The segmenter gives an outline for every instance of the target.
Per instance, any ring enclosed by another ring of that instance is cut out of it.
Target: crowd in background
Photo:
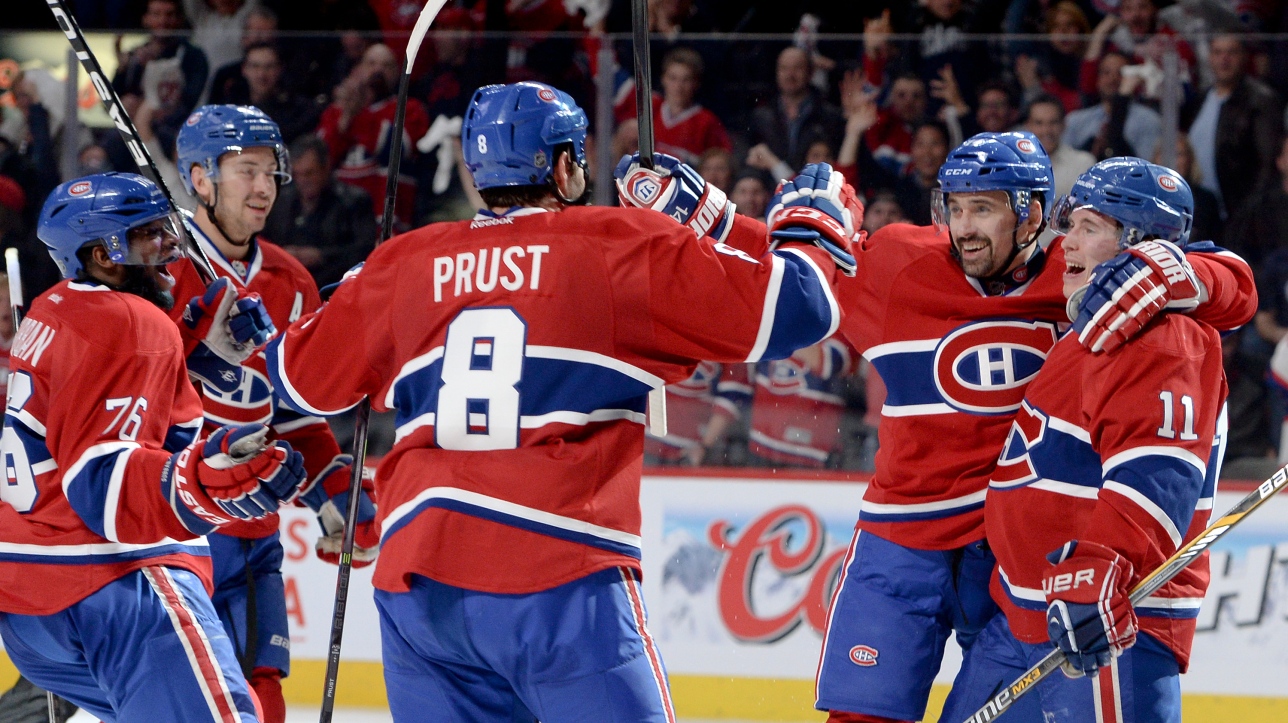
[[[653,114],[657,149],[688,161],[750,216],[763,216],[776,183],[810,162],[828,161],[842,171],[866,200],[865,228],[871,233],[891,222],[930,223],[930,194],[948,151],[974,132],[1028,129],[1052,157],[1058,195],[1097,160],[1125,154],[1172,163],[1196,192],[1195,239],[1211,239],[1248,259],[1260,279],[1261,310],[1255,324],[1225,340],[1231,412],[1228,460],[1260,462],[1275,456],[1285,407],[1267,370],[1275,345],[1288,334],[1288,145],[1284,141],[1288,56],[1288,7],[1275,0],[801,0],[652,0],[649,7],[653,64]],[[325,286],[372,249],[383,204],[394,101],[407,37],[422,0],[68,0],[83,29],[117,33],[114,84],[174,190],[182,190],[173,163],[177,129],[203,103],[254,104],[277,120],[291,149],[294,183],[282,188],[264,235],[289,250]],[[422,48],[412,78],[395,226],[399,230],[472,215],[480,202],[460,164],[459,122],[474,89],[486,83],[540,80],[570,92],[592,118],[592,139],[611,139],[612,149],[587,149],[616,156],[635,150],[638,140],[628,0],[449,0]],[[688,383],[674,387],[672,436],[649,442],[650,461],[871,469],[883,390],[875,374],[844,345],[829,342],[787,360],[745,369],[702,367]],[[59,181],[60,103],[36,77],[0,76],[0,245],[20,247],[29,295],[57,281],[56,271],[34,237],[34,219],[44,197]],[[77,174],[135,169],[129,152],[112,128],[78,136]],[[41,2],[5,9],[8,29],[55,29]],[[612,112],[598,113],[596,77],[612,76]],[[1174,93],[1178,134],[1170,134],[1168,93]],[[147,35],[141,44],[121,43],[120,33]],[[598,117],[612,118],[613,128],[593,127]]]

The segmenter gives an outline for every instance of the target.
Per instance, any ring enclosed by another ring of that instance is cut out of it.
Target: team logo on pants
[[[871,667],[877,665],[879,653],[877,649],[864,645],[857,645],[850,649],[849,654],[850,660],[857,665],[864,667]]]

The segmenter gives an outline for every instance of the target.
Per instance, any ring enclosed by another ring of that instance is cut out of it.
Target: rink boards
[[[812,710],[813,682],[829,596],[851,535],[864,485],[860,480],[834,475],[750,475],[718,470],[646,477],[642,489],[645,589],[651,630],[664,656],[680,717],[777,721],[820,721],[826,716]],[[1186,721],[1288,721],[1284,681],[1288,679],[1288,497],[1269,502],[1212,550],[1213,582],[1201,613],[1190,672],[1183,677]],[[306,705],[320,700],[335,585],[335,568],[318,561],[311,552],[317,524],[307,510],[287,509],[282,516],[287,607],[291,625],[293,672],[283,686],[289,702]],[[371,573],[358,569],[352,579],[337,700],[340,705],[384,707],[378,622],[371,596]],[[961,659],[951,642],[926,720],[933,720]],[[1224,512],[1251,487],[1228,485],[1217,496],[1214,512]]]

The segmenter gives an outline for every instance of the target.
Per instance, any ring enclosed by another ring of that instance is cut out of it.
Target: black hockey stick
[[[75,19],[62,0],[46,0],[48,6],[90,79],[100,99],[141,173],[160,187],[172,209],[177,209],[170,190],[164,182],[146,146],[124,108],[117,93],[105,76]],[[187,228],[181,224],[184,245],[188,256],[207,285],[215,281],[218,277],[207,255],[195,242]]]
[[[371,408],[369,399],[365,398],[357,406],[352,456],[351,478],[338,571],[320,723],[330,723],[333,715],[337,679],[352,564],[352,557],[365,461]],[[404,70],[399,83],[394,124],[391,130],[389,163],[381,230],[377,245],[392,236],[402,146],[403,130],[411,74],[420,45],[432,22],[447,0],[429,0],[422,9],[408,41]]]
[[[654,134],[652,104],[651,68],[649,36],[648,0],[632,0],[632,28],[634,59],[634,77],[637,108],[638,138],[640,165],[648,169],[654,169]],[[666,390],[664,386],[650,390],[648,397],[648,418],[650,432],[656,437],[665,437],[667,432]]]
[[[1288,465],[1279,470],[1191,541],[1180,548],[1167,560],[1138,583],[1129,596],[1131,604],[1136,606],[1156,592],[1185,568],[1244,518],[1253,512],[1288,483]],[[1060,667],[1067,656],[1058,647],[1030,669],[991,698],[987,704],[963,723],[987,723],[996,719],[1012,706],[1018,698],[1031,690],[1037,683]]]

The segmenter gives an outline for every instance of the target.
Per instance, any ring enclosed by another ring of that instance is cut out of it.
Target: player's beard
[[[997,268],[999,261],[997,257],[997,243],[990,238],[977,234],[973,234],[963,237],[954,237],[952,243],[953,254],[958,260],[967,276],[979,279],[989,278],[1005,271],[1005,268]],[[986,244],[973,258],[968,259],[961,253],[961,245],[969,243],[976,243],[983,240]]]
[[[133,294],[153,303],[164,311],[168,312],[174,307],[174,298],[171,292],[161,288],[149,267],[136,265],[125,266],[125,278],[119,287],[120,291]]]

